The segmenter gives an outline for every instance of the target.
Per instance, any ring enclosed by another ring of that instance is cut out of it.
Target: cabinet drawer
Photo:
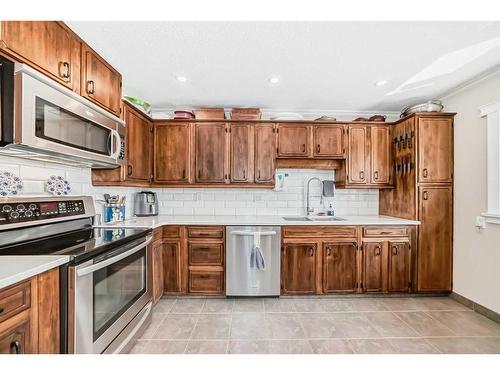
[[[283,231],[284,237],[291,238],[324,237],[356,237],[357,232],[357,228],[353,226],[326,226],[317,225],[313,226],[294,226],[284,227]]]
[[[29,316],[29,311],[25,311],[14,318],[3,324],[0,324],[0,354],[29,354],[33,353],[33,348],[31,348],[31,326]]]
[[[189,271],[189,292],[192,294],[210,294],[215,295],[224,293],[224,273],[221,271]]]
[[[31,284],[29,280],[4,289],[0,291],[0,323],[19,313],[31,307],[30,306]]]
[[[222,239],[224,236],[224,227],[217,226],[211,227],[204,226],[202,227],[197,227],[191,226],[187,228],[188,233],[188,237],[193,238],[213,238]]]
[[[164,226],[163,229],[163,237],[166,238],[176,237],[176,238],[180,237],[181,233],[181,227],[179,226]]]
[[[189,265],[223,265],[223,243],[196,243],[190,242],[188,246],[189,254]]]
[[[404,237],[408,236],[408,228],[404,227],[363,227],[363,236],[366,237]]]

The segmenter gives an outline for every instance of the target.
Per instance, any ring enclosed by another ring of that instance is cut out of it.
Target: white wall
[[[500,100],[500,71],[442,99],[446,111],[457,112],[455,119],[454,218],[454,245],[453,290],[458,293],[500,314],[500,225],[488,224],[486,229],[478,230],[475,226],[475,219],[481,212],[485,212],[487,207],[487,200],[486,119],[479,117],[478,107]]]
[[[170,215],[299,215],[305,213],[305,184],[308,178],[317,177],[323,180],[334,179],[334,171],[288,169],[283,171],[289,175],[285,178],[284,190],[279,192],[268,189],[220,188],[201,188],[147,189],[156,191],[160,202],[159,207],[160,214]],[[24,182],[23,195],[47,195],[44,191],[44,181],[52,175],[59,175],[65,177],[71,184],[73,194],[93,195],[95,199],[102,200],[104,193],[126,195],[128,201],[126,216],[130,217],[132,213],[132,205],[134,193],[143,189],[131,188],[105,187],[92,187],[91,182],[91,173],[89,169],[68,167],[62,165],[36,162],[24,159],[0,157],[0,171],[5,170],[11,171],[22,178]],[[314,181],[311,185],[312,206],[317,209],[323,207],[328,208],[330,202],[338,215],[378,215],[378,190],[371,189],[349,189],[337,190],[335,198],[325,198],[322,206],[319,202],[320,185]]]

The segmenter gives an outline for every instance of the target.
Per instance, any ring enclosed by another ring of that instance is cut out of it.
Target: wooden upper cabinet
[[[126,155],[127,163],[126,180],[133,180],[151,182],[151,169],[153,126],[149,120],[129,105],[124,105],[124,117],[126,124],[127,135],[126,136]]]
[[[283,247],[281,262],[282,262],[282,290],[284,294],[314,294],[316,289],[316,270],[317,248],[317,244],[313,242],[309,243],[286,243]]]
[[[406,292],[410,290],[410,280],[411,271],[410,267],[411,263],[410,248],[410,242],[399,242],[389,241],[388,246],[388,252],[389,250],[388,259],[389,264],[388,267],[388,292]]]
[[[252,124],[231,124],[229,130],[230,128],[230,181],[233,183],[251,183],[254,181],[253,170],[253,139],[254,129]]]
[[[225,183],[227,179],[227,135],[225,123],[197,123],[195,126],[195,181],[199,183]]]
[[[122,88],[122,76],[116,70],[97,54],[88,46],[82,43],[82,80],[81,95],[85,97],[98,105],[119,116],[120,112],[120,107]]]
[[[357,242],[328,242],[323,244],[323,293],[346,292],[356,292],[357,286]]]
[[[276,142],[275,135],[275,124],[254,124],[254,130],[255,134],[254,139],[255,144],[254,147],[254,165],[255,183],[274,183],[275,169]]]
[[[51,21],[1,21],[0,34],[0,48],[17,59],[34,67],[53,79],[80,94],[80,67],[81,43],[74,33],[61,22]]]
[[[154,125],[154,178],[155,182],[166,183],[189,183],[191,174],[191,148],[190,123],[170,124],[166,124],[158,123]]]
[[[348,174],[347,183],[356,184],[367,184],[369,177],[369,168],[368,155],[369,157],[368,147],[367,126],[351,125],[348,129],[348,149],[347,166],[348,164],[347,173]]]
[[[383,261],[384,257],[383,250],[384,244],[381,242],[363,242],[363,289],[367,292],[382,292],[384,289],[384,263]]]
[[[370,157],[371,165],[370,184],[390,184],[391,180],[391,154],[390,129],[388,125],[377,126],[370,126]]]
[[[452,261],[452,247],[453,199],[451,186],[446,185],[444,186],[420,186],[418,190],[419,208],[419,214],[418,218],[421,222],[418,233],[419,252],[418,273],[418,291],[451,291]]]
[[[422,117],[418,119],[418,130],[417,128],[419,142],[418,151],[418,182],[451,182],[453,177],[453,118]]]
[[[323,158],[323,157],[332,158],[345,158],[344,134],[345,130],[343,125],[335,125],[313,125],[313,153],[314,157]]]
[[[282,124],[278,124],[278,142],[277,146],[278,150],[277,157],[309,157],[311,154],[310,150],[311,136],[311,126],[303,124]]]

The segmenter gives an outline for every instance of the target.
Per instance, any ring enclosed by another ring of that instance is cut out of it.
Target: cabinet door
[[[317,244],[312,242],[310,243],[298,243],[294,244],[290,243],[284,245],[283,249],[282,264],[282,289],[285,294],[315,294]]]
[[[191,153],[190,126],[187,122],[182,124],[156,124],[154,131],[154,178],[156,182],[169,183],[188,183],[190,180],[190,155]]]
[[[310,126],[301,124],[278,124],[278,157],[306,157],[310,156]]]
[[[224,295],[224,273],[221,271],[204,271],[191,270],[189,273],[189,294],[212,295]]]
[[[181,246],[180,241],[169,241],[163,243],[163,255],[162,253],[163,267],[164,292],[174,294],[181,292],[181,269],[180,252]]]
[[[154,303],[158,302],[161,297],[162,297],[164,289],[163,266],[163,245],[161,241],[158,241],[153,244],[152,257],[152,274],[153,272],[152,283],[153,294],[152,298]]]
[[[407,242],[395,242],[389,241],[389,247],[388,284],[388,292],[407,292],[410,288],[410,266],[411,262],[410,249],[410,244]]]
[[[418,178],[419,182],[451,182],[453,171],[453,130],[452,126],[453,122],[453,118],[418,118],[419,157]]]
[[[4,325],[5,329],[0,332],[0,354],[31,354],[33,350],[31,342],[31,327],[29,315],[29,311],[26,311],[8,320]]]
[[[226,163],[226,156],[227,152],[226,147],[227,143],[226,138],[226,127],[224,123],[211,123],[201,124],[199,123],[195,125],[195,141],[196,145],[195,150],[195,164],[196,182],[201,183],[223,183],[227,180]]]
[[[275,174],[275,158],[276,144],[274,124],[256,124],[254,128],[255,136],[254,161],[255,183],[273,183]]]
[[[80,84],[80,65],[81,43],[71,31],[61,23],[53,21],[2,21],[1,26],[1,38],[5,49],[17,57],[40,70],[51,78],[77,92],[79,92]]]
[[[341,158],[345,157],[343,136],[344,128],[342,125],[314,125],[314,157],[318,157]]]
[[[354,242],[335,242],[331,243],[323,243],[323,290],[325,293],[338,292],[356,292],[357,276],[357,267],[356,256],[357,244]]]
[[[363,257],[364,261],[363,268],[363,289],[367,292],[379,292],[383,291],[384,283],[383,277],[384,273],[383,260],[383,242],[365,242],[363,245]]]
[[[231,168],[230,177],[230,181],[234,183],[249,183],[253,182],[253,165],[252,161],[253,155],[253,127],[249,124],[231,124],[230,129],[230,164]]]
[[[370,182],[373,184],[390,184],[391,154],[390,130],[388,125],[383,126],[371,126],[370,130],[371,160],[371,175]]]
[[[367,130],[366,126],[349,126],[348,143],[349,144],[347,161],[348,165],[348,183],[357,184],[366,184],[368,181],[368,171],[369,167],[368,158],[368,153]]]
[[[150,122],[135,111],[127,106],[125,106],[125,117],[127,134],[126,138],[127,148],[126,146],[127,162],[127,180],[150,181],[151,177],[152,134],[152,125]]]
[[[87,45],[83,44],[82,49],[82,84],[81,95],[117,115],[120,115],[120,106],[122,86],[121,75],[104,60],[88,47]]]
[[[453,215],[452,211],[453,203],[451,186],[429,186],[427,187],[419,186],[419,218],[421,224],[418,228],[418,242],[419,246],[418,255],[418,291],[451,291],[452,258],[452,225]]]

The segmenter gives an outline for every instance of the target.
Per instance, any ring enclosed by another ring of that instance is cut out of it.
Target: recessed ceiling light
[[[386,84],[387,84],[388,81],[386,80],[381,80],[374,83],[374,85],[378,87],[383,86]]]
[[[270,83],[273,84],[277,84],[279,82],[279,78],[277,77],[270,77],[269,80]]]
[[[177,81],[182,82],[180,83],[185,83],[187,80],[188,79],[184,76],[176,76]]]

